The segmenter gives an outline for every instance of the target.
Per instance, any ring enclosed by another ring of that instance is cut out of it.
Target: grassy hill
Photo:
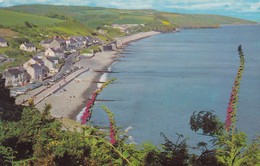
[[[25,25],[25,22],[28,22],[36,26],[44,26],[55,25],[55,24],[63,22],[63,20],[50,18],[42,16],[35,15],[24,13],[1,9],[0,12],[0,21],[1,19],[0,25],[5,26],[21,26]]]
[[[69,17],[79,21],[84,24],[92,28],[96,28],[103,25],[118,24],[133,24],[164,25],[171,25],[175,27],[206,27],[215,26],[221,24],[244,24],[253,23],[253,22],[245,20],[230,17],[213,15],[207,15],[199,14],[195,15],[191,14],[182,14],[162,12],[157,11],[153,10],[131,10],[115,9],[96,7],[74,6],[64,6],[42,5],[24,5],[22,6],[15,6],[8,9],[11,10],[30,13],[43,16],[47,16],[51,14],[55,13]]]

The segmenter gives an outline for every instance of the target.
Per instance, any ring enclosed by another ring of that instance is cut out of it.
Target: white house
[[[61,49],[49,48],[45,51],[45,56],[52,57],[58,57],[59,59],[63,59],[64,57],[64,53]]]
[[[57,73],[58,72],[58,68],[57,70],[56,66],[59,62],[59,58],[57,57],[46,57],[42,60],[44,61],[44,65],[48,68],[50,73]]]
[[[27,42],[24,43],[20,45],[20,49],[25,51],[32,52],[37,51],[37,50],[36,46],[32,43],[25,43]]]
[[[0,47],[8,47],[8,45],[7,41],[3,38],[0,37]]]
[[[31,77],[31,81],[37,81],[41,80],[40,81],[45,77],[47,77],[49,70],[44,64],[44,62],[40,59],[36,57],[31,58],[30,60],[23,64],[23,66],[28,73]]]
[[[54,38],[56,39],[47,39],[41,42],[40,45],[46,49],[51,48],[60,49],[64,49],[66,47],[66,43],[63,39],[59,38]]]
[[[25,69],[18,67],[13,67],[15,68],[10,68],[5,70],[3,73],[4,78],[6,79],[5,82],[5,86],[16,86],[21,85],[21,86],[25,84],[25,83],[29,81],[30,77],[28,73],[27,73]]]

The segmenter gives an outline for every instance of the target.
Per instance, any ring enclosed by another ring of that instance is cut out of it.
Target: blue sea
[[[156,145],[164,144],[163,137],[159,135],[162,132],[171,140],[175,142],[177,138],[176,133],[182,134],[192,146],[201,141],[208,141],[209,138],[196,134],[190,130],[189,121],[190,117],[194,111],[214,111],[221,121],[225,121],[226,111],[229,100],[231,90],[239,64],[238,46],[241,44],[246,58],[245,71],[241,83],[237,116],[238,121],[237,125],[240,130],[245,132],[251,140],[256,135],[260,135],[260,25],[244,25],[242,26],[227,26],[217,29],[185,29],[178,33],[165,33],[157,35],[131,43],[126,47],[121,55],[120,61],[111,67],[112,73],[108,74],[108,78],[117,78],[117,81],[107,87],[97,98],[101,100],[115,100],[106,102],[97,102],[94,108],[93,113],[92,121],[94,125],[103,126],[109,126],[108,118],[104,111],[101,109],[101,105],[106,105],[114,114],[118,126],[122,127],[122,129],[131,128],[128,133],[130,141],[138,144],[146,142],[150,142]]]

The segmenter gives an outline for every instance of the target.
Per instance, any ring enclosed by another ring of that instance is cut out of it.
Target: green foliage
[[[229,166],[238,166],[242,164],[245,159],[242,152],[246,147],[246,141],[247,141],[245,133],[241,132],[238,132],[232,136],[228,133],[224,133],[218,137],[215,144],[217,145],[217,158],[220,162],[225,164]]]
[[[249,166],[260,165],[260,138],[259,136],[254,140],[253,140],[251,144],[247,146],[246,151],[245,149],[244,155],[243,155],[245,159],[244,160],[241,165],[245,166]]]
[[[97,53],[97,52],[101,52],[101,50],[99,46],[91,46],[87,49],[90,50],[90,52]],[[93,51],[91,51],[91,50],[92,50]]]
[[[215,115],[211,112],[205,111],[201,111],[196,114],[196,111],[195,111],[190,118],[190,124],[191,130],[195,131],[196,132],[200,130],[202,130],[202,132],[204,135],[208,135],[213,136],[218,134],[223,131],[224,124],[221,123],[218,119],[216,115]]]
[[[68,20],[70,19],[66,16],[61,14],[53,13],[51,13],[47,15],[47,17],[60,19],[63,20]]]
[[[5,87],[5,79],[2,79],[2,75],[0,74],[0,109],[0,121],[19,121],[21,117],[21,113],[23,108],[22,106],[19,106],[15,104],[15,98],[11,97],[10,96],[10,90]]]

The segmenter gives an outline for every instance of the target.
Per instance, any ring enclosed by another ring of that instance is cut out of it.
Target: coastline
[[[98,89],[100,83],[98,82],[103,82],[107,80],[101,80],[102,76],[106,73],[102,72],[96,72],[96,74],[94,78],[93,79],[93,83],[89,85],[91,86],[86,87],[86,88],[82,94],[81,97],[85,99],[85,102],[80,105],[77,106],[75,110],[71,112],[71,114],[67,117],[70,119],[77,120],[77,115],[81,112],[84,107],[85,109],[86,104],[88,100],[88,98],[90,98],[93,92],[97,89]],[[117,57],[112,58],[110,63],[104,66],[103,67],[104,70],[108,70],[108,68],[116,61],[113,59],[117,58],[119,53],[115,53],[113,54]]]
[[[104,82],[104,80],[100,80],[103,74],[106,74],[106,71],[116,62],[116,58],[120,58],[119,54],[123,51],[120,49],[129,43],[136,41],[153,35],[160,34],[160,32],[150,31],[152,32],[148,32],[140,33],[118,39],[117,40],[117,45],[118,49],[115,51],[108,51],[96,53],[96,55],[90,58],[83,58],[79,61],[74,64],[85,67],[91,69],[87,72],[82,74],[73,81],[64,86],[64,90],[52,95],[45,99],[41,102],[36,105],[37,108],[41,110],[44,108],[45,104],[52,104],[51,115],[57,118],[68,118],[76,121],[76,117],[82,110],[85,107],[86,103],[93,93],[98,87],[99,82]]]

